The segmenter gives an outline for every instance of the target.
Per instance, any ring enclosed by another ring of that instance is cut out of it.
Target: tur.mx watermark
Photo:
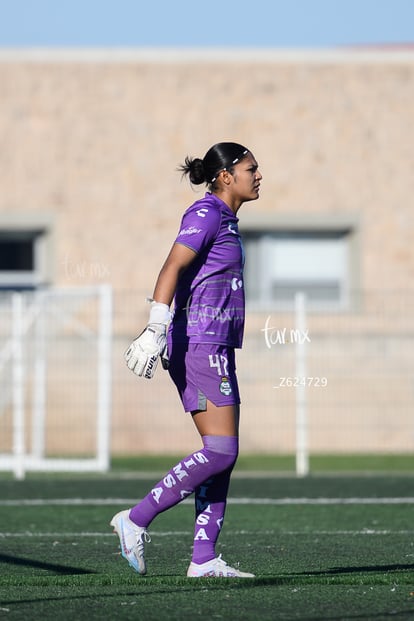
[[[101,280],[110,277],[110,271],[108,266],[102,262],[96,261],[86,262],[88,261],[73,261],[67,254],[62,261],[65,277],[69,279],[81,279],[92,278],[96,280]]]
[[[266,318],[265,327],[260,330],[264,333],[264,336],[266,345],[269,349],[273,346],[294,343],[302,344],[306,342],[311,342],[311,340],[307,330],[302,330],[295,328],[287,329],[289,328],[278,328],[270,325],[271,317],[270,315]]]

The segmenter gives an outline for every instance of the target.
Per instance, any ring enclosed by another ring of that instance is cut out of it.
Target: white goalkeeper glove
[[[164,369],[167,369],[169,364],[167,346],[167,340],[166,333],[168,324],[171,319],[171,313],[167,304],[160,303],[151,300],[151,307],[149,321],[147,326],[144,330],[132,343],[125,354],[125,358],[128,368],[133,371],[136,375],[149,379],[153,378],[160,357]]]

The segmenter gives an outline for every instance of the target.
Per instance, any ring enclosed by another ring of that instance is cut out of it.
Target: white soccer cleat
[[[219,557],[202,564],[198,564],[191,562],[187,572],[187,577],[195,578],[202,577],[247,578],[255,578],[254,574],[240,571],[227,565],[227,563],[220,556]]]
[[[149,543],[151,539],[145,528],[140,527],[130,520],[129,515],[130,510],[128,509],[116,514],[111,520],[110,525],[114,527],[114,531],[119,537],[122,556],[127,560],[132,568],[137,572],[142,575],[146,574],[146,568],[144,552],[144,547],[145,543]]]

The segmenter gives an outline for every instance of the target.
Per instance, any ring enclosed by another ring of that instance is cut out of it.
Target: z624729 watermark
[[[326,387],[328,383],[328,379],[325,377],[301,377],[295,376],[291,377],[278,377],[278,383],[273,388],[295,387],[299,387],[301,386],[306,387],[313,386],[317,388],[320,387]]]

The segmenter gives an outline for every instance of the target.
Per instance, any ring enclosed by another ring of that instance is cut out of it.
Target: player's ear
[[[232,179],[232,175],[226,170],[222,170],[220,173],[221,178],[225,185],[229,185],[230,184]]]

